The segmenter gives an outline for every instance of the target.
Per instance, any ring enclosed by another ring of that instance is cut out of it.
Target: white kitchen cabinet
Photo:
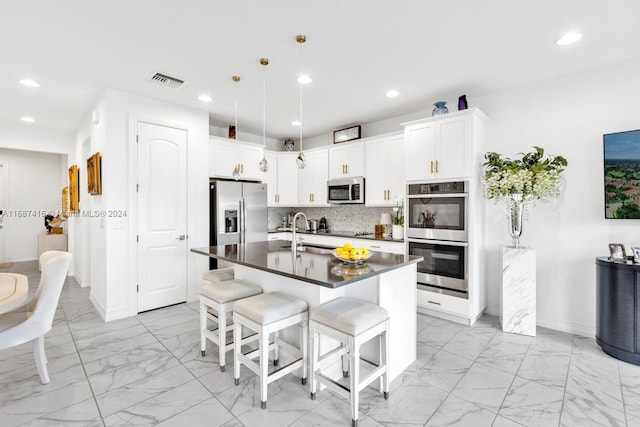
[[[329,148],[329,179],[364,176],[364,146],[361,140],[356,142],[348,142],[335,145]]]
[[[298,169],[298,204],[302,206],[330,206],[327,202],[328,157],[328,149],[323,149],[313,150],[305,152],[307,163],[305,169]]]
[[[298,202],[298,169],[296,161],[297,153],[293,152],[277,152],[277,204],[273,206],[281,206],[285,207],[290,206],[297,206]]]
[[[267,184],[267,203],[268,207],[284,207],[297,205],[298,191],[298,169],[295,160],[298,153],[265,151],[264,155],[268,161],[270,166],[268,171],[264,173],[262,182]]]
[[[367,206],[395,206],[399,199],[403,199],[405,194],[404,137],[403,133],[399,133],[371,138],[365,140],[365,173],[366,183],[365,188],[366,194],[365,201]]]
[[[259,164],[263,156],[263,149],[261,145],[232,140],[216,137],[210,137],[210,174],[212,177],[229,178],[233,178],[233,172],[236,168],[239,173],[239,179],[250,180],[262,180],[264,173],[260,171]]]
[[[485,129],[478,129],[484,127],[487,119],[478,109],[475,108],[401,124],[405,127],[406,181],[468,179],[472,173],[472,162],[477,160],[473,154],[474,140],[478,134],[483,134]]]

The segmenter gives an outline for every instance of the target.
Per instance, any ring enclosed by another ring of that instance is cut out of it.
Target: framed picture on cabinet
[[[339,130],[334,131],[334,135],[333,142],[335,144],[362,138],[361,137],[361,125],[357,125],[351,127]]]
[[[610,256],[611,260],[616,261],[626,261],[626,253],[625,249],[624,244],[618,243],[611,243],[609,244]]]

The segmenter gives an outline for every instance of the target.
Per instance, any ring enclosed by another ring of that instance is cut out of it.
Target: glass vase
[[[523,229],[523,221],[525,202],[522,194],[512,194],[510,204],[508,208],[509,224],[509,230],[514,248],[520,248],[520,239]]]
[[[434,108],[432,111],[432,116],[437,116],[447,114],[449,111],[446,105],[446,102],[442,101],[441,101],[434,103]]]

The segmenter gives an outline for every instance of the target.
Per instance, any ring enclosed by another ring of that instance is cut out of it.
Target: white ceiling
[[[0,2],[0,122],[70,132],[74,132],[107,87],[209,111],[212,124],[226,126],[234,122],[235,85],[230,78],[237,73],[243,78],[238,85],[238,131],[262,134],[262,68],[258,58],[267,57],[271,62],[266,71],[267,105],[266,136],[280,139],[298,136],[298,129],[290,125],[299,115],[299,91],[295,80],[302,64],[315,80],[303,89],[303,135],[314,136],[355,124],[361,124],[430,108],[433,102],[445,99],[455,111],[458,96],[465,93],[471,107],[478,96],[532,82],[626,61],[640,56],[640,0],[399,0],[394,2],[373,0],[31,0]],[[156,70],[187,80],[187,85],[176,91],[145,81]],[[553,42],[569,30],[583,32],[584,38],[575,45],[560,47]],[[37,90],[17,84],[25,76],[41,82]],[[295,36],[300,33],[308,34],[301,56]],[[207,105],[196,98],[205,92],[215,99]],[[392,100],[383,96],[392,87],[401,94]],[[24,125],[19,119],[28,114],[38,122]]]

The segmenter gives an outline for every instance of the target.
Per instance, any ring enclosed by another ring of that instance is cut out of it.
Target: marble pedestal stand
[[[520,248],[504,247],[502,253],[502,281],[500,291],[500,321],[503,331],[531,336],[536,336],[536,250]]]

